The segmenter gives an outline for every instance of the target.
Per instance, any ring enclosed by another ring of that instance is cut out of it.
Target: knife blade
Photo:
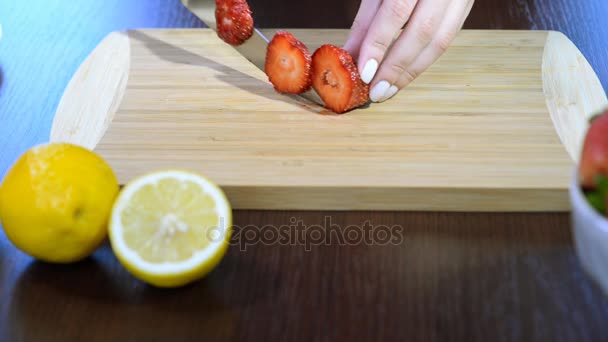
[[[254,27],[252,36],[242,44],[237,46],[231,45],[235,50],[259,69],[265,73],[265,60],[267,47],[270,41],[264,34]],[[215,13],[216,5],[214,0],[180,0],[182,4],[196,16],[206,25],[211,29],[217,33],[217,27]],[[288,95],[291,97],[306,102],[310,105],[318,106],[314,110],[323,111],[324,103],[315,91],[311,89],[308,92],[297,95]]]

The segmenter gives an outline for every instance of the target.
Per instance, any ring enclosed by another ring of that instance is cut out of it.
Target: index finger
[[[358,58],[361,44],[367,33],[370,25],[382,1],[383,0],[362,0],[359,9],[351,27],[349,35],[347,40],[343,47],[347,51],[355,58]]]

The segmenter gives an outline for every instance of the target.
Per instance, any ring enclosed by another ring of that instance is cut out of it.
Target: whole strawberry
[[[588,131],[585,137],[579,165],[579,173],[581,186],[587,192],[587,196],[591,203],[599,210],[608,214],[608,109],[592,118]]]

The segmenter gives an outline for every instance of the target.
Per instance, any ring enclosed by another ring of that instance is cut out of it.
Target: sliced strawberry
[[[311,68],[312,78],[312,86],[325,103],[327,108],[336,113],[341,114],[350,110],[366,104],[369,99],[369,86],[362,81],[356,65],[351,55],[345,50],[330,44],[325,44],[316,50],[312,57],[312,64]]]
[[[311,57],[307,47],[290,33],[285,31],[278,31],[269,44],[267,50],[265,64],[265,71],[269,80],[273,85],[276,91],[281,93],[298,94],[308,91],[311,87],[310,71],[311,61]]]
[[[581,179],[581,185],[587,189],[592,189],[596,187],[599,177],[608,177],[608,110],[594,117],[586,134],[582,151],[581,158],[579,165],[579,172]]]
[[[223,41],[231,45],[239,45],[243,43],[251,37],[253,33],[253,22],[252,13],[246,0],[216,0],[216,9],[215,13],[217,26],[217,34]]]

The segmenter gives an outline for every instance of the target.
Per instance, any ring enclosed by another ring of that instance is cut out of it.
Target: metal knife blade
[[[267,47],[269,40],[266,36],[255,27],[253,34],[247,41],[240,45],[236,46],[231,46],[259,69],[265,72],[265,59]],[[182,4],[211,29],[217,32],[217,27],[215,13],[216,4],[214,0],[180,0]],[[324,103],[317,93],[312,90],[299,95],[290,96],[309,103],[307,104],[323,107]],[[318,112],[324,108],[317,108]]]

